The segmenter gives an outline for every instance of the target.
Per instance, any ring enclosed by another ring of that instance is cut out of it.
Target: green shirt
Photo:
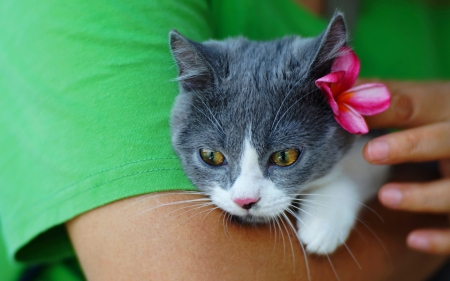
[[[172,80],[177,74],[168,46],[168,32],[174,27],[187,37],[198,41],[240,35],[254,39],[265,40],[291,34],[314,37],[326,27],[326,21],[312,16],[289,0],[258,1],[254,0],[196,0],[96,1],[88,0],[66,1],[26,1],[4,0],[0,5],[0,219],[10,259],[23,262],[54,262],[74,255],[62,223],[77,215],[110,202],[135,195],[166,190],[193,190],[171,148],[168,122],[170,109],[179,88]],[[450,77],[450,43],[449,7],[429,6],[419,1],[397,0],[364,0],[361,6],[352,43],[362,62],[362,75],[372,77],[421,79]]]

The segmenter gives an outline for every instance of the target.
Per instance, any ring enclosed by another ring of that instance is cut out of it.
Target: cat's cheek
[[[275,218],[286,211],[291,205],[293,198],[288,195],[284,190],[275,188],[275,184],[271,186],[269,186],[262,190],[260,203],[259,201],[256,215],[267,218]]]

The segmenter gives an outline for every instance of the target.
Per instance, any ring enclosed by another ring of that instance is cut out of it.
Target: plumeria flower
[[[344,47],[339,51],[343,54],[336,58],[331,68],[331,73],[326,75],[315,81],[316,86],[322,91],[331,107],[337,122],[347,131],[354,134],[366,134],[369,130],[363,116],[371,116],[382,112],[388,108],[390,104],[390,94],[387,88],[384,84],[374,83],[364,84],[353,88],[353,86],[357,79],[360,68],[360,61],[354,52],[348,47]]]

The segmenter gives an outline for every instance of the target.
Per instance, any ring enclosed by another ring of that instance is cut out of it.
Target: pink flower
[[[335,59],[331,69],[331,73],[315,81],[316,86],[322,91],[331,107],[337,122],[347,131],[354,134],[364,134],[368,132],[368,127],[362,115],[369,116],[377,114],[382,112],[388,108],[390,104],[390,94],[387,88],[384,84],[373,83],[365,84],[355,87],[353,87],[359,73],[360,67],[360,61],[354,52],[348,47],[344,47],[339,51],[343,54]]]

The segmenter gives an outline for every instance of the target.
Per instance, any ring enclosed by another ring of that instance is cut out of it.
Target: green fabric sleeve
[[[168,123],[169,112],[178,88],[176,83],[171,81],[176,75],[176,68],[169,52],[168,31],[175,27],[194,40],[204,40],[211,37],[206,1],[197,0],[147,1],[99,1],[83,0],[65,1],[48,0],[44,1],[2,1],[0,8],[0,87],[1,91],[0,116],[0,187],[0,215],[10,255],[20,261],[40,261],[56,259],[72,254],[62,223],[83,212],[124,197],[164,190],[193,188],[182,172],[179,162],[171,149]]]
[[[24,266],[14,263],[10,260],[7,257],[7,250],[3,240],[2,230],[1,223],[0,225],[0,272],[1,280],[3,281],[7,281],[18,280],[18,278],[22,271]]]

